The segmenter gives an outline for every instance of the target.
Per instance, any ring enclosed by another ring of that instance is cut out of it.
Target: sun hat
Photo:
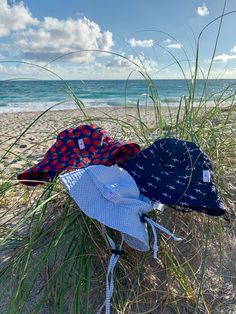
[[[75,128],[68,128],[58,134],[56,141],[46,153],[43,159],[36,165],[22,173],[18,174],[17,179],[23,184],[33,186],[41,184],[48,181],[52,181],[57,175],[63,171],[68,171],[97,164],[111,165],[134,157],[140,150],[139,144],[134,143],[130,143],[123,141],[119,141],[112,138],[107,131],[91,123],[90,125],[81,125]]]
[[[103,225],[122,232],[122,241],[118,248],[116,246],[113,240],[108,235],[107,237],[112,249],[112,254],[108,265],[108,269],[106,277],[106,300],[100,309],[100,313],[105,304],[107,314],[110,314],[110,302],[113,292],[114,287],[113,278],[113,273],[119,257],[122,253],[121,249],[124,241],[132,247],[142,251],[149,251],[149,244],[148,235],[145,223],[140,220],[141,214],[149,212],[152,208],[151,201],[147,198],[141,196],[138,188],[134,180],[124,169],[116,167],[109,167],[101,165],[97,165],[67,173],[59,177],[68,190],[70,195],[75,201],[86,215],[98,221]]]
[[[214,175],[211,161],[196,144],[191,142],[172,138],[164,138],[154,142],[152,145],[142,151],[132,160],[118,164],[131,174],[135,180],[142,194],[148,197],[154,201],[158,201],[176,209],[180,208],[187,208],[214,216],[219,216],[224,214],[225,210],[214,181]]]
[[[70,172],[60,176],[61,180],[68,190],[70,195],[79,206],[84,213],[90,217],[97,220],[104,225],[111,228],[124,233],[124,239],[132,248],[142,251],[149,251],[149,246],[148,233],[145,225],[140,220],[141,215],[152,210],[152,205],[149,199],[140,194],[139,190],[134,180],[124,169],[117,167],[109,167],[102,165],[96,165]]]
[[[70,195],[75,201],[83,212],[90,217],[100,222],[105,227],[109,227],[122,233],[122,240],[118,248],[112,239],[106,234],[112,249],[106,277],[106,300],[104,304],[106,307],[106,313],[110,314],[110,302],[113,292],[114,287],[113,278],[113,273],[119,257],[122,253],[121,249],[124,241],[132,248],[142,251],[149,251],[149,240],[146,222],[151,226],[154,236],[154,257],[157,257],[157,249],[158,251],[156,227],[171,236],[176,240],[181,240],[167,229],[153,221],[147,214],[153,207],[150,199],[142,195],[139,190],[135,181],[129,173],[120,167],[114,166],[110,167],[102,165],[94,165],[86,168],[76,170],[60,176],[60,179],[67,189]]]

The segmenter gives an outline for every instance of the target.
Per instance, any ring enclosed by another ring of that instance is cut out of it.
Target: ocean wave
[[[50,101],[51,102],[20,102],[0,103],[0,113],[17,112],[35,112],[44,111],[49,109],[54,110],[64,110],[77,109],[78,107],[75,102],[71,101],[67,101],[63,103],[58,103]],[[83,103],[85,107],[94,107],[98,108],[107,107],[117,107],[121,106],[135,107],[138,103],[140,107],[141,106],[153,106],[153,102],[149,101],[142,101],[138,102],[134,99],[129,99],[125,100],[120,98],[115,98],[111,99],[83,99],[82,103]],[[161,100],[161,106],[172,106],[176,107],[180,105],[180,99],[176,98],[170,98]],[[195,106],[199,105],[199,100],[193,103]],[[207,103],[209,105],[213,104],[213,101]]]
[[[65,100],[63,104],[54,107],[53,110],[73,109],[77,106],[70,100],[68,91],[65,87],[64,82],[58,81],[14,81],[0,82],[0,108],[0,112],[41,111],[49,108],[59,102]],[[88,107],[105,107],[122,106],[153,105],[150,96],[151,91],[149,88],[146,81],[142,80],[96,80],[94,81],[69,81],[67,82],[76,97]],[[182,95],[188,95],[189,91],[185,80],[153,80],[153,86],[160,98],[162,106],[179,106]],[[230,86],[227,92],[233,94],[235,91],[236,80],[209,80],[206,97],[212,101],[216,100],[222,96],[222,92],[226,86]],[[198,102],[197,97],[201,97],[203,91],[205,91],[205,81],[198,79],[196,88],[195,101]]]
[[[13,102],[15,103],[9,102],[11,103],[7,103],[3,106],[4,105],[0,104],[0,113],[15,112],[31,112],[44,111],[52,107],[53,107],[52,110],[75,109],[76,107],[74,103],[72,103],[58,104],[54,102]]]

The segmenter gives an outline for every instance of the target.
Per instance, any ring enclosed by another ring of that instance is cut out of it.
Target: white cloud
[[[198,7],[197,8],[196,13],[201,16],[205,16],[209,14],[209,11],[205,4],[203,2],[203,5]]]
[[[227,61],[236,59],[236,55],[231,55],[223,53],[224,54],[219,55],[214,57],[213,61],[218,62],[227,62]]]
[[[110,60],[107,64],[108,67],[119,68],[126,68],[131,67],[132,63],[126,59],[122,57],[115,56],[112,60]]]
[[[122,61],[118,60],[118,57],[111,57],[111,61],[108,63],[102,63],[94,61],[90,63],[81,63],[77,65],[71,64],[53,63],[48,66],[47,65],[47,69],[55,73],[64,79],[95,79],[127,79],[132,71],[136,69],[138,70],[133,72],[132,77],[133,78],[141,79],[142,77],[138,71],[141,69],[130,62],[126,62],[124,58],[120,57]],[[2,65],[0,64],[0,80],[12,78],[27,77],[33,79],[57,79],[57,76],[53,75],[45,70],[39,70],[39,68],[32,65],[22,64],[6,64]],[[158,65],[155,61],[150,59],[146,60],[141,54],[140,56],[145,67],[145,68],[151,76],[151,78],[155,76],[158,69]],[[140,60],[132,55],[129,55],[128,58],[134,62],[141,64]],[[42,62],[37,62],[37,64],[42,66],[45,64]]]
[[[0,37],[1,37],[9,35],[12,31],[17,31],[25,29],[28,25],[37,24],[38,24],[38,20],[35,18],[33,18],[30,12],[27,7],[24,6],[23,2],[15,3],[11,5],[8,4],[7,0],[0,0]]]
[[[127,55],[124,53],[120,56],[116,56],[111,59],[107,64],[107,66],[111,67],[124,68],[137,68],[137,66],[142,67],[146,64],[145,63],[147,64],[148,60],[146,59],[145,58],[143,54],[139,54],[141,55],[135,57],[132,55]]]
[[[167,44],[166,47],[166,48],[175,49],[180,49],[184,46],[183,45],[175,41],[170,39],[171,38],[168,38],[162,42],[165,44]]]
[[[236,46],[235,46],[229,51],[235,53],[236,53]]]
[[[171,39],[167,38],[167,39],[162,42],[164,43],[170,43],[171,41]]]
[[[71,18],[64,20],[60,20],[56,18],[49,17],[45,17],[43,21],[39,23],[38,27],[29,29],[15,33],[13,36],[14,44],[8,45],[8,51],[15,50],[21,51],[21,57],[25,59],[47,61],[52,60],[64,54],[70,53],[74,51],[89,50],[103,50],[110,51],[113,44],[112,33],[109,31],[102,32],[99,25],[85,17],[76,19]],[[66,59],[69,59],[74,61],[85,62],[93,60],[94,58],[91,52],[86,52],[82,53],[70,54]]]
[[[216,62],[221,63],[219,62],[225,63],[231,60],[235,60],[236,58],[236,46],[234,46],[234,47],[230,49],[230,52],[234,54],[231,54],[223,53],[214,57],[213,61]],[[211,60],[207,60],[208,63],[212,61]]]
[[[179,43],[171,43],[173,44],[169,44],[168,43],[167,48],[176,49],[181,49],[182,47],[183,46]]]
[[[107,64],[108,67],[116,68],[116,70],[119,69],[130,71],[134,69],[139,70],[144,70],[149,73],[153,74],[157,72],[159,67],[158,66],[157,62],[151,59],[146,59],[143,54],[139,54],[141,55],[135,57],[132,55],[127,55],[123,54],[122,56],[116,56],[111,59]]]
[[[210,74],[210,78],[225,79],[235,79],[236,75],[236,67],[229,67],[231,68],[218,69],[212,70]]]
[[[136,67],[127,63],[127,67],[119,66],[112,68],[103,63],[97,62],[93,62],[91,63],[85,63],[77,65],[72,64],[50,64],[47,68],[60,76],[65,80],[76,79],[126,79],[130,76],[129,75]],[[44,70],[39,70],[39,68],[24,64],[6,64],[2,65],[0,62],[0,78],[1,80],[13,78],[27,77],[33,79],[56,79],[58,78]],[[153,79],[157,78],[162,79],[180,79],[182,77],[177,68],[166,68],[163,70],[158,72],[160,67],[154,60],[146,59],[141,55],[142,60],[149,74]],[[234,79],[236,76],[236,67],[231,67],[227,69],[224,68],[222,72],[222,68],[212,69],[211,74],[211,78],[222,78],[230,78]],[[136,71],[132,73],[132,79],[139,79],[143,77]],[[130,57],[138,62],[135,56],[128,56]],[[38,62],[39,65],[43,66],[43,62]],[[203,70],[206,75],[207,72],[207,68]]]
[[[131,38],[128,42],[131,47],[141,47],[145,48],[152,47],[154,45],[154,41],[152,39],[146,40],[136,40],[135,38]]]
[[[93,79],[106,78],[107,72],[105,76],[104,72],[105,68],[102,64],[94,62],[87,64],[81,64],[76,66],[72,64],[68,65],[60,64],[52,64],[48,65],[46,69],[40,69],[30,64],[20,64],[22,63],[12,65],[8,65],[0,66],[0,75],[1,79],[17,78],[22,77],[27,77],[33,79],[41,79],[45,80],[50,79],[58,79],[58,76],[66,80],[75,79],[86,79],[84,78]],[[38,61],[37,65],[44,67],[44,63]]]

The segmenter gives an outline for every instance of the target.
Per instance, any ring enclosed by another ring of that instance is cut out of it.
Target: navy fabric
[[[209,215],[218,216],[222,215],[226,212],[214,182],[214,176],[211,162],[195,143],[190,142],[173,138],[165,138],[156,141],[149,147],[142,151],[133,159],[125,162],[119,165],[132,175],[141,191],[144,195],[155,201],[157,201],[175,208],[188,208],[205,213]]]

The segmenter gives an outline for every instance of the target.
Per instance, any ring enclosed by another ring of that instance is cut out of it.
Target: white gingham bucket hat
[[[110,314],[110,302],[113,292],[114,285],[113,280],[113,275],[115,267],[122,252],[121,250],[124,241],[133,248],[142,251],[149,251],[149,241],[146,223],[141,222],[141,217],[152,209],[151,201],[147,198],[141,195],[137,186],[134,180],[124,169],[117,167],[109,167],[101,165],[95,165],[68,173],[60,176],[61,180],[68,190],[68,192],[86,215],[97,220],[103,225],[121,232],[122,236],[121,244],[117,247],[112,239],[107,234],[107,237],[112,249],[112,254],[108,265],[108,269],[106,277],[106,300],[98,312],[100,313],[105,304],[106,310],[106,314]]]
[[[60,176],[61,180],[66,187],[70,195],[79,206],[84,213],[90,217],[97,220],[103,225],[121,232],[122,238],[121,244],[117,247],[112,239],[107,234],[107,237],[112,249],[112,254],[109,262],[106,280],[106,300],[104,304],[100,309],[98,313],[100,313],[104,305],[106,306],[106,314],[110,314],[110,300],[112,296],[114,287],[113,280],[113,275],[114,269],[121,253],[121,249],[124,241],[132,248],[142,251],[149,251],[149,239],[147,229],[147,223],[151,226],[154,237],[154,257],[157,257],[158,246],[157,241],[156,228],[157,228],[170,235],[176,240],[180,239],[174,236],[171,232],[148,217],[147,213],[153,209],[150,199],[142,195],[139,190],[135,181],[129,173],[125,170],[116,166],[109,167],[102,165],[89,166],[89,167],[70,172]]]
[[[142,251],[149,251],[149,242],[146,224],[142,223],[140,219],[141,215],[152,210],[152,205],[149,199],[141,195],[137,186],[134,180],[124,169],[117,167],[111,167],[100,165],[96,165],[74,171],[61,176],[61,180],[68,190],[69,193],[85,214],[92,218],[97,220],[101,223],[124,234],[124,241],[133,248]]]

